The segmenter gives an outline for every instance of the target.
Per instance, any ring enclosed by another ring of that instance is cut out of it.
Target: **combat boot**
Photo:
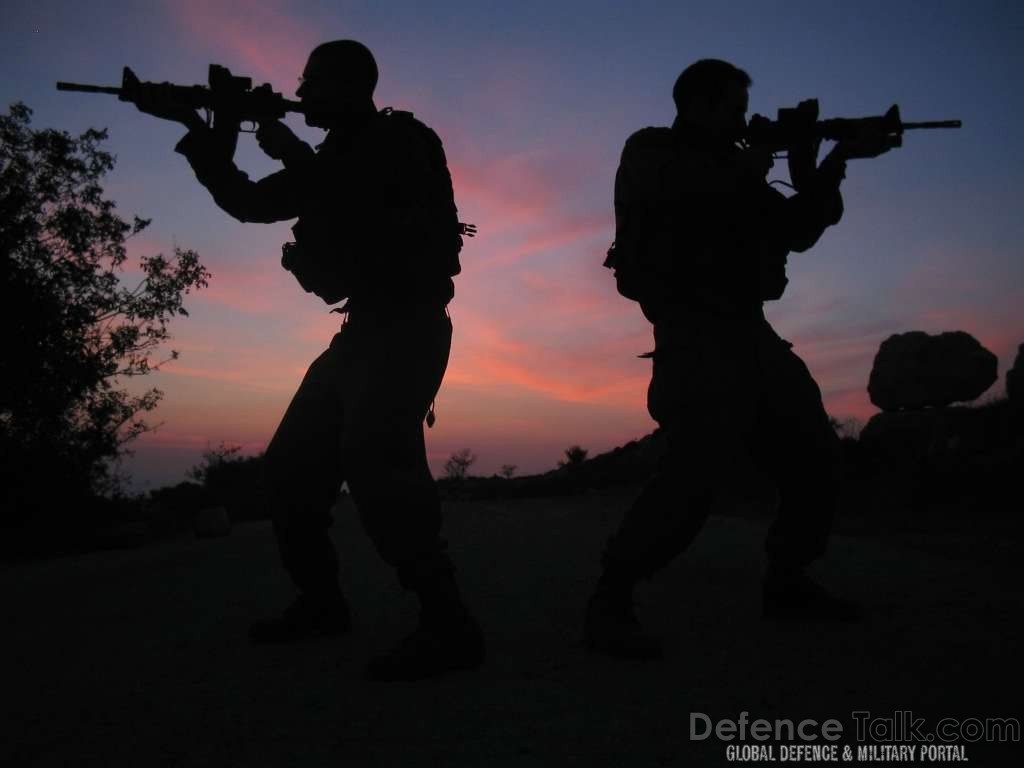
[[[627,600],[616,599],[610,595],[597,592],[590,599],[587,605],[584,628],[584,644],[590,650],[603,653],[614,657],[633,659],[657,659],[663,655],[663,649],[659,640],[644,631],[635,613],[631,598]]]
[[[620,658],[641,659],[654,659],[662,656],[662,648],[659,640],[644,631],[635,613],[633,596],[638,577],[635,569],[620,563],[607,562],[587,606],[584,624],[584,644],[588,649]]]
[[[282,644],[340,635],[351,631],[352,625],[350,610],[347,601],[338,589],[322,596],[302,593],[286,609],[281,617],[254,622],[249,629],[249,637],[252,642],[258,644]]]
[[[429,678],[460,670],[477,668],[482,664],[485,654],[484,639],[479,625],[461,599],[452,572],[435,574],[432,580],[415,588],[422,604],[418,628],[390,651],[374,658],[367,664],[367,676],[372,680],[382,682],[408,681]]]
[[[770,566],[764,578],[762,594],[763,598],[763,616],[768,619],[854,622],[863,619],[863,611],[857,603],[834,595],[811,579],[801,570]]]

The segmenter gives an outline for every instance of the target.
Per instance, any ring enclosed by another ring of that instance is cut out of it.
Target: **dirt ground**
[[[816,575],[831,588],[871,606],[871,619],[856,626],[782,625],[759,619],[761,544],[768,521],[713,517],[692,549],[638,594],[640,616],[666,643],[668,658],[656,663],[614,661],[587,653],[579,644],[582,614],[603,540],[616,524],[628,497],[613,493],[557,499],[450,503],[445,527],[465,591],[487,634],[488,658],[482,669],[415,684],[373,684],[361,676],[365,659],[395,642],[414,625],[416,605],[373,551],[351,510],[341,505],[333,533],[342,557],[342,582],[353,604],[356,631],[348,637],[281,648],[250,647],[245,638],[248,621],[280,611],[293,593],[279,566],[269,523],[238,524],[226,539],[166,541],[149,547],[19,564],[0,571],[4,613],[2,766],[554,766],[727,766],[726,741],[690,739],[691,712],[712,718],[837,719],[844,727],[839,745],[857,747],[853,711],[868,711],[876,718],[910,710],[933,730],[941,718],[1019,717],[1021,584],[981,565],[866,538],[837,537]],[[974,767],[1009,765],[1021,744],[957,741]],[[769,740],[777,759],[785,741]]]

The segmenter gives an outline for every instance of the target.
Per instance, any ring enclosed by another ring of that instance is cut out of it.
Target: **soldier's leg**
[[[403,585],[410,588],[421,574],[453,570],[441,533],[440,499],[427,463],[422,420],[439,388],[447,364],[451,334],[451,323],[443,313],[400,325],[351,322],[353,354],[346,371],[342,444],[346,474],[362,523],[382,558],[396,569]]]
[[[746,463],[756,407],[753,350],[744,338],[709,332],[686,348],[656,353],[647,409],[666,432],[667,448],[656,472],[626,514],[618,531],[609,539],[603,562],[649,578],[688,546],[703,525],[715,497],[741,464]]]
[[[770,529],[766,542],[769,561],[797,569],[804,567],[823,554],[834,517],[839,490],[840,444],[823,405],[820,390],[804,362],[791,350],[791,346],[768,329],[759,348],[763,387],[758,419],[757,438],[757,454],[762,464],[771,471],[778,487],[780,503],[776,519]]]
[[[330,510],[336,500],[342,477],[339,447],[341,416],[339,393],[339,351],[336,340],[308,369],[265,453],[264,462],[265,499],[272,522],[282,563],[300,592],[299,598],[280,619],[254,624],[249,632],[252,639],[261,642],[283,642],[317,634],[329,634],[348,629],[350,623],[347,606],[338,587],[338,560],[327,530],[332,522]]]
[[[423,430],[423,418],[440,385],[447,364],[452,326],[443,311],[397,325],[351,325],[361,333],[356,341],[363,353],[360,364],[350,371],[346,384],[343,453],[349,484],[363,524],[381,557],[396,569],[401,584],[416,593],[421,603],[420,625],[416,632],[390,653],[370,661],[370,676],[380,680],[403,680],[429,676],[459,668],[475,666],[482,661],[483,645],[479,627],[462,602],[444,540],[440,536],[441,519],[440,500],[427,463]]]
[[[802,360],[772,332],[766,333],[758,350],[764,385],[759,418],[757,452],[763,464],[774,473],[781,503],[766,540],[768,563],[763,589],[765,616],[779,618],[854,620],[860,617],[859,608],[852,602],[833,596],[805,575],[804,568],[823,554],[833,522],[838,498],[841,463],[840,443],[822,403],[820,390]]]
[[[737,466],[747,461],[746,454],[754,413],[750,373],[753,357],[750,347],[708,337],[699,345],[679,353],[657,354],[648,399],[649,412],[663,426],[668,444],[658,469],[626,514],[620,526],[607,543],[602,560],[603,570],[587,610],[584,638],[590,647],[616,656],[651,657],[660,654],[660,644],[642,632],[632,607],[632,594],[638,580],[652,577],[687,547],[702,528],[717,495]]]
[[[633,581],[651,577],[666,566],[691,543],[704,525],[714,498],[714,475],[721,465],[708,454],[694,451],[695,435],[685,429],[668,426],[663,428],[667,445],[657,469],[625,514],[619,527],[607,542],[601,561],[605,570],[632,576]]]

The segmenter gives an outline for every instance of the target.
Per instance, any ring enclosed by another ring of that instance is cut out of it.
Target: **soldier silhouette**
[[[261,123],[256,137],[265,153],[283,163],[283,169],[253,183],[232,161],[240,123],[229,114],[217,114],[211,130],[193,110],[171,100],[156,87],[141,93],[137,103],[141,111],[184,123],[190,132],[176,145],[221,208],[240,221],[266,223],[297,218],[294,242],[285,246],[282,262],[308,291],[333,304],[347,298],[347,318],[327,349],[311,364],[264,455],[266,495],[282,562],[300,592],[281,617],[252,624],[249,635],[255,643],[283,643],[350,631],[350,608],[339,586],[337,556],[328,534],[331,508],[344,480],[348,483],[364,527],[382,558],[396,569],[400,583],[417,594],[421,608],[418,628],[393,650],[369,661],[368,674],[378,680],[415,679],[480,665],[484,651],[481,631],[461,598],[441,530],[440,499],[427,465],[422,422],[433,418],[432,404],[447,366],[452,329],[446,306],[453,296],[462,238],[443,149],[437,134],[406,112],[376,109],[373,99],[378,73],[373,54],[358,41],[342,40],[321,44],[310,55],[297,90],[307,125],[327,130],[325,141],[313,150],[280,121]]]
[[[648,393],[648,411],[666,432],[668,448],[660,465],[608,541],[602,557],[603,570],[587,607],[583,637],[589,648],[615,656],[648,658],[661,655],[660,643],[642,629],[633,608],[633,589],[640,579],[650,578],[680,554],[699,532],[719,491],[735,480],[735,469],[751,458],[774,474],[781,503],[766,542],[768,561],[762,589],[764,616],[777,618],[853,620],[860,614],[857,605],[830,594],[806,575],[803,569],[824,552],[836,503],[839,444],[808,368],[766,321],[762,303],[780,298],[786,286],[786,254],[811,248],[827,227],[838,222],[843,210],[839,187],[848,157],[874,157],[892,146],[876,138],[838,143],[818,166],[819,140],[789,147],[790,174],[798,193],[788,198],[765,182],[772,160],[770,153],[743,146],[750,76],[724,60],[704,59],[683,70],[672,91],[678,114],[671,128],[646,128],[632,135],[625,144],[615,182],[616,239],[604,265],[614,269],[619,292],[637,301],[654,328],[653,374]],[[804,102],[799,109],[815,109],[816,102]]]

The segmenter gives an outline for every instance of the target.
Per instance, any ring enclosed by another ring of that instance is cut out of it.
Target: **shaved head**
[[[315,79],[338,86],[347,96],[371,98],[378,79],[378,69],[372,53],[365,45],[353,40],[337,40],[324,43],[315,48],[310,55],[303,76],[307,79]]]

